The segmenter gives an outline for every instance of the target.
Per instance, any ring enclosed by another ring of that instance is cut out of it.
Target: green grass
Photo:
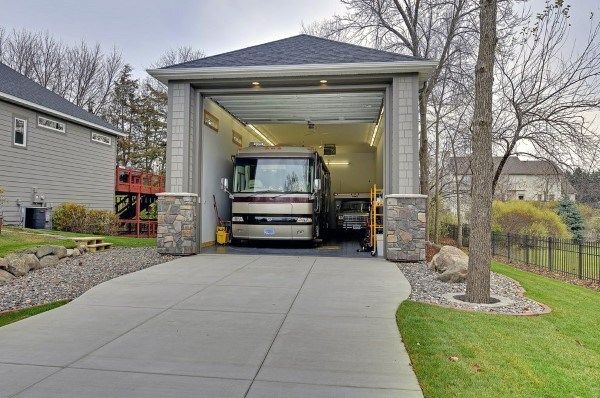
[[[67,303],[69,300],[64,300],[32,307],[20,310],[3,313],[0,314],[0,327],[46,311],[59,307]]]
[[[527,296],[551,307],[552,313],[544,315],[531,317],[484,314],[455,310],[409,301],[402,303],[397,312],[398,325],[415,370],[426,397],[600,397],[600,351],[600,293],[584,288],[523,271],[498,263],[493,263],[493,270],[518,280],[527,292]],[[458,362],[449,361],[454,356],[459,358]]]
[[[0,257],[2,257],[13,252],[20,251],[29,248],[48,244],[57,245],[61,245],[70,248],[75,247],[75,243],[70,240],[66,240],[38,234],[27,234],[23,233],[17,229],[3,227],[0,236]]]
[[[0,237],[0,256],[4,256],[10,253],[33,247],[47,244],[60,245],[70,248],[75,247],[75,243],[72,240],[63,238],[90,236],[89,234],[82,234],[69,232],[50,230],[40,230],[9,227],[3,227]],[[155,246],[156,242],[156,238],[139,238],[120,236],[105,236],[105,242],[111,243],[117,247],[148,247]]]

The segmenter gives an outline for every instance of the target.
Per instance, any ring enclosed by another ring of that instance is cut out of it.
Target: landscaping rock
[[[443,246],[438,253],[434,255],[430,264],[430,268],[440,273],[442,273],[450,268],[465,268],[465,273],[468,266],[468,255],[461,250],[455,247],[451,246]]]
[[[3,270],[7,270],[8,266],[8,261],[6,259],[2,258],[0,258],[0,269]]]
[[[35,253],[35,254],[39,260],[40,259],[48,255],[53,254],[54,250],[54,246],[50,245],[45,245],[38,248],[37,249]]]
[[[46,256],[39,260],[40,264],[40,268],[53,267],[59,264],[59,257],[55,255],[51,254]]]
[[[50,255],[56,255],[59,259],[69,256],[66,248],[62,246],[54,245],[45,245],[38,248],[35,253],[38,259],[42,259],[44,257]]]
[[[439,281],[451,283],[461,283],[466,281],[467,275],[467,267],[459,266],[448,268],[441,274],[436,277]]]
[[[2,284],[9,281],[14,278],[14,275],[13,275],[7,271],[3,270],[5,269],[0,269],[0,284]]]
[[[73,249],[72,250],[71,256],[73,257],[76,257],[81,255],[80,249],[76,248],[75,248]]]
[[[87,253],[87,248],[86,244],[79,244],[77,247],[81,254],[85,253],[86,251]]]
[[[53,250],[52,254],[56,256],[60,259],[67,257],[67,250],[65,247],[61,246],[54,246],[54,250]]]
[[[28,264],[29,268],[29,270],[32,270],[40,268],[40,261],[35,254],[29,253],[30,254],[25,254],[23,255]]]
[[[26,257],[30,255],[16,254],[11,254],[4,259],[8,262],[6,270],[15,276],[22,276],[27,274],[31,268],[31,259]]]

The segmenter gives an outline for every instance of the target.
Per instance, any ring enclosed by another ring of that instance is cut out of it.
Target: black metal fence
[[[600,282],[600,242],[582,242],[571,239],[561,239],[549,237],[530,236],[499,233],[492,233],[492,252],[494,256],[511,261],[518,262],[582,279],[587,279]],[[448,226],[447,232],[453,239],[457,239],[457,226]],[[463,246],[468,247],[469,231],[468,227],[463,229]]]

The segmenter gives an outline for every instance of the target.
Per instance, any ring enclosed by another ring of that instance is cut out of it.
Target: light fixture
[[[376,137],[379,126],[380,123],[383,115],[384,110],[383,106],[379,115],[378,120],[373,130],[373,132],[370,141],[370,146],[374,146],[374,142]]]
[[[324,79],[323,79],[321,80],[320,81],[321,84],[326,84],[328,81]]]
[[[253,81],[252,84],[252,85],[257,86],[261,85],[259,84],[261,83],[257,81]]]
[[[275,146],[275,144],[270,140],[261,132],[255,127],[253,125],[249,124],[247,126],[257,135],[267,143],[271,146]]]
[[[335,166],[342,165],[348,165],[351,163],[348,161],[326,161],[326,164],[329,165]]]

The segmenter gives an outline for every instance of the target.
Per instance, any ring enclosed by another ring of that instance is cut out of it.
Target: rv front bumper
[[[263,240],[313,240],[313,224],[302,224],[296,225],[292,224],[284,225],[254,224],[232,223],[232,237],[236,239]]]

